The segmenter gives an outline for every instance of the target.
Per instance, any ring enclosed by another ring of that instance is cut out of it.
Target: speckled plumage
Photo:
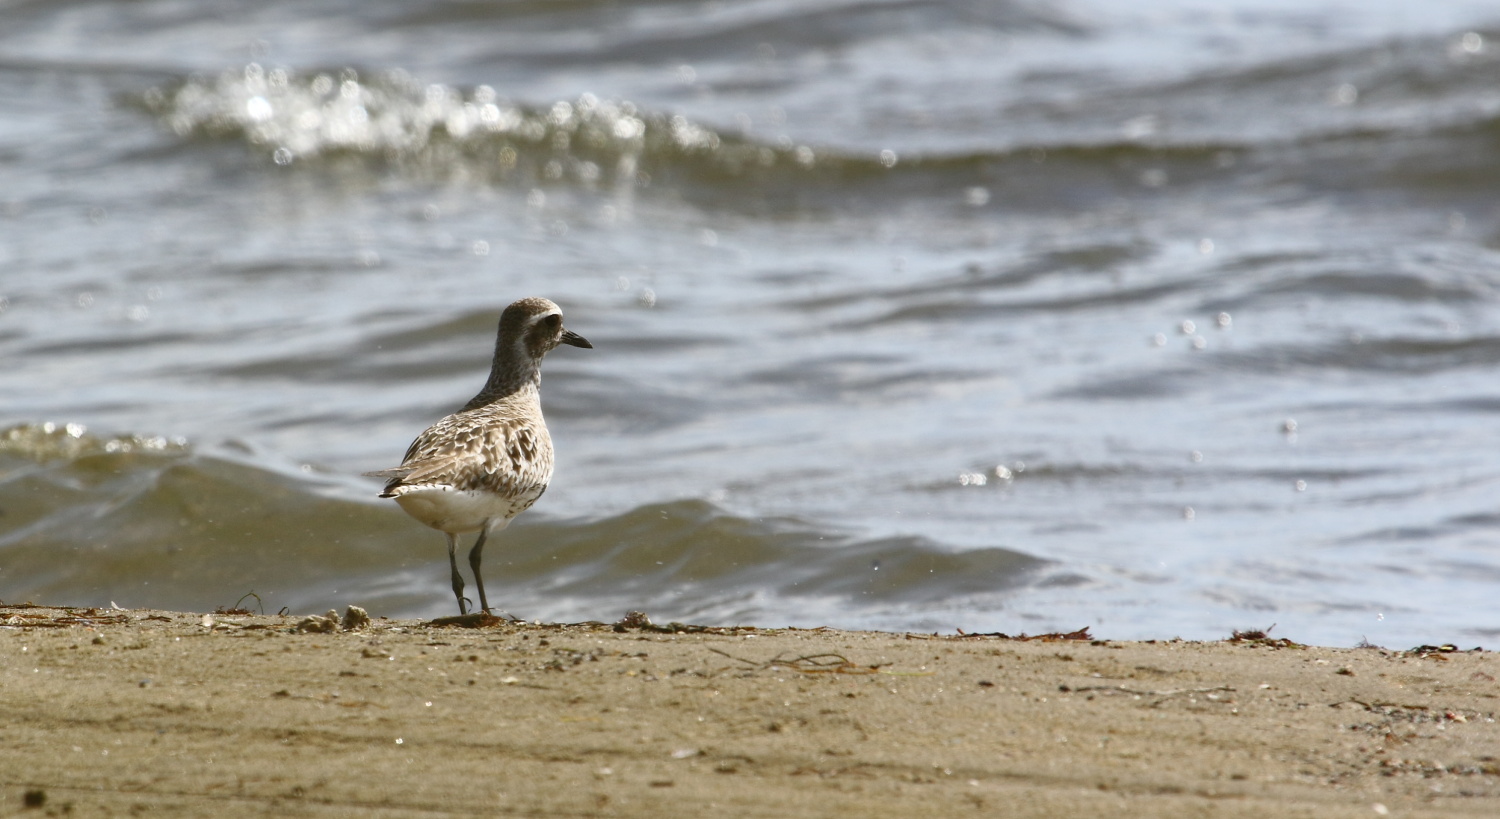
[[[553,453],[550,437],[542,418],[536,388],[529,388],[482,407],[449,415],[426,430],[412,443],[400,467],[380,475],[391,479],[381,497],[395,498],[409,514],[433,528],[455,534],[477,531],[493,520],[489,528],[496,529],[534,503],[546,489],[552,475]],[[474,503],[436,500],[442,496],[477,493]]]
[[[553,448],[540,406],[540,363],[545,354],[560,344],[589,348],[591,343],[563,328],[560,308],[548,299],[530,298],[512,303],[501,316],[490,376],[482,390],[459,411],[436,422],[413,441],[399,467],[365,474],[389,479],[380,497],[393,498],[411,517],[447,535],[453,586],[462,614],[466,610],[462,579],[456,563],[456,534],[480,531],[469,558],[485,613],[489,611],[479,567],[486,535],[504,528],[512,518],[529,508],[545,492],[553,471]]]

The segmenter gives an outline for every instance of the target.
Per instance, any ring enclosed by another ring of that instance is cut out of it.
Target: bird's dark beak
[[[583,348],[587,348],[591,349],[593,346],[587,339],[571,331],[564,330],[558,343]]]

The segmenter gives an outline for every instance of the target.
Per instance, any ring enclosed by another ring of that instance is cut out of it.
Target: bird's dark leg
[[[452,587],[458,602],[460,610],[460,615],[466,614],[466,602],[463,595],[464,583],[456,562],[456,535],[449,533],[445,533],[448,545],[448,553],[450,560]]]
[[[488,520],[481,529],[480,533],[469,554],[469,561],[478,589],[482,613],[490,614],[490,608],[488,604],[480,568],[482,553],[488,531]]]

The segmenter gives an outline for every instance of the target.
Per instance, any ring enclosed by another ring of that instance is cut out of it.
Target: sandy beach
[[[645,622],[553,625],[493,620],[479,627],[387,620],[335,622],[300,617],[41,607],[0,605],[0,709],[0,815],[301,816],[1008,816],[1439,817],[1500,815],[1500,730],[1495,723],[1500,663],[1492,653],[1439,645],[1415,651],[1315,648],[1271,638],[1206,643],[1047,639],[774,629],[666,627]]]

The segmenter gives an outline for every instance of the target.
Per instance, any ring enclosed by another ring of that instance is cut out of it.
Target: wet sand
[[[1209,643],[1043,640],[786,629],[659,630],[635,626],[494,623],[480,629],[379,619],[350,631],[297,632],[300,617],[0,606],[0,815],[290,816],[828,816],[1249,817],[1500,816],[1500,659],[1483,651],[1315,648],[1267,639]]]

